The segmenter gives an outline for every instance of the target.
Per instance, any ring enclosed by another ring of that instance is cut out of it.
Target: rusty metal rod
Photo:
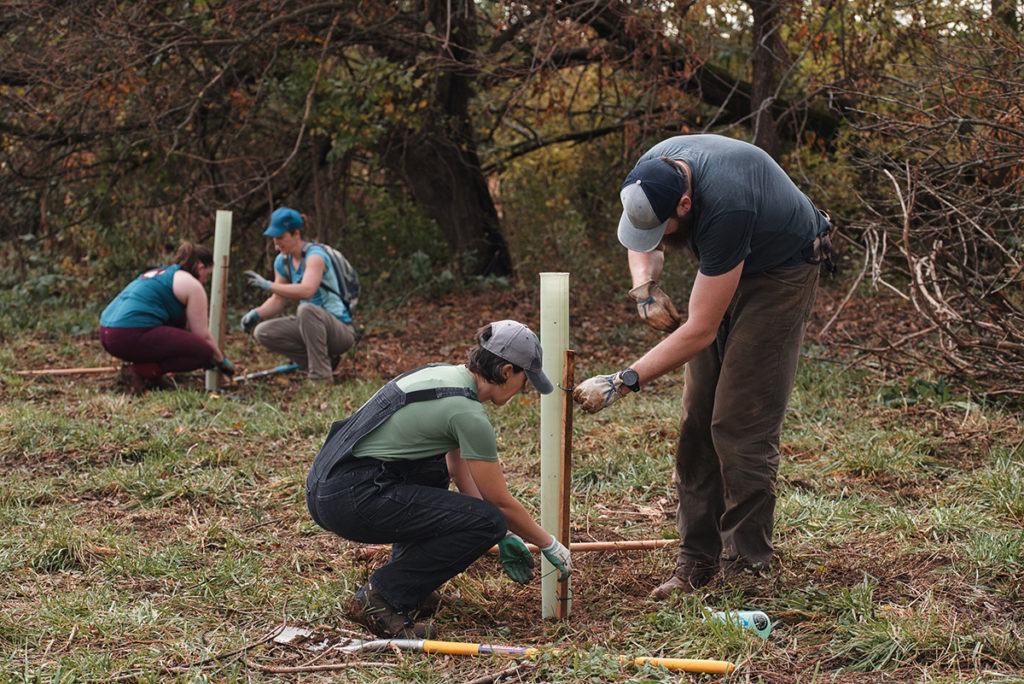
[[[558,539],[566,548],[571,548],[570,531],[570,515],[572,460],[572,438],[573,406],[572,389],[575,384],[575,351],[567,348],[564,353],[564,368],[561,388],[563,392],[562,415],[562,435],[560,447],[560,474],[559,479],[561,487],[559,502]],[[567,619],[570,611],[569,580],[556,583],[556,594],[555,617],[559,619]]]
[[[617,551],[628,550],[656,549],[679,543],[678,539],[657,539],[653,540],[629,540],[585,542],[572,542],[569,547],[571,552]],[[527,543],[528,549],[534,553],[539,551],[537,546]],[[495,546],[489,549],[488,553],[497,553],[499,547]]]

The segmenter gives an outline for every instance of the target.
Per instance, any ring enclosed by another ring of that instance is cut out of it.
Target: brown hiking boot
[[[410,616],[415,619],[431,617],[441,609],[453,603],[456,599],[456,595],[450,592],[435,590],[430,593],[414,610],[409,611]]]
[[[392,607],[368,582],[357,590],[345,609],[350,619],[364,626],[377,636],[384,638],[396,638],[419,639],[427,638],[429,632],[428,625],[423,622],[415,622],[408,616]]]
[[[122,366],[120,373],[120,381],[129,388],[130,393],[137,396],[144,394],[148,388],[148,380],[139,374],[133,365],[129,364]]]
[[[691,593],[709,583],[716,573],[716,568],[712,566],[690,562],[685,562],[678,565],[669,579],[651,591],[650,596],[653,600],[660,601],[667,599],[674,592]]]
[[[714,579],[713,586],[714,590],[739,592],[751,597],[764,597],[771,596],[774,592],[773,587],[774,581],[770,562],[753,563],[743,558],[739,557],[730,559],[722,559],[720,572]]]

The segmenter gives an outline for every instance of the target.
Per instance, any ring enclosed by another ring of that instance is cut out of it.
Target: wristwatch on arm
[[[620,377],[622,384],[628,388],[633,392],[640,392],[640,384],[638,374],[631,368],[627,368],[620,373]]]

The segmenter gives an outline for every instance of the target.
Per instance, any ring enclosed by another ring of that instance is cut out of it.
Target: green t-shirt
[[[409,404],[400,409],[377,428],[357,443],[352,454],[358,458],[374,458],[385,461],[414,460],[438,456],[454,449],[460,449],[461,458],[494,462],[498,460],[495,434],[485,408],[480,402],[466,397],[455,396]],[[466,387],[478,392],[476,381],[465,366],[440,365],[424,368],[399,380],[398,385],[404,392],[439,387]]]

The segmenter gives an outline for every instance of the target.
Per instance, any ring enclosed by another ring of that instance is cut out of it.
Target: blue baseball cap
[[[628,249],[638,252],[650,252],[658,246],[664,234],[668,220],[674,216],[680,200],[687,189],[687,180],[683,172],[674,165],[659,159],[651,159],[637,164],[627,177],[620,191],[623,212],[618,227],[618,240]]]
[[[269,226],[263,234],[270,237],[278,237],[287,232],[302,229],[304,222],[301,214],[293,209],[285,207],[280,207],[273,212]]]

